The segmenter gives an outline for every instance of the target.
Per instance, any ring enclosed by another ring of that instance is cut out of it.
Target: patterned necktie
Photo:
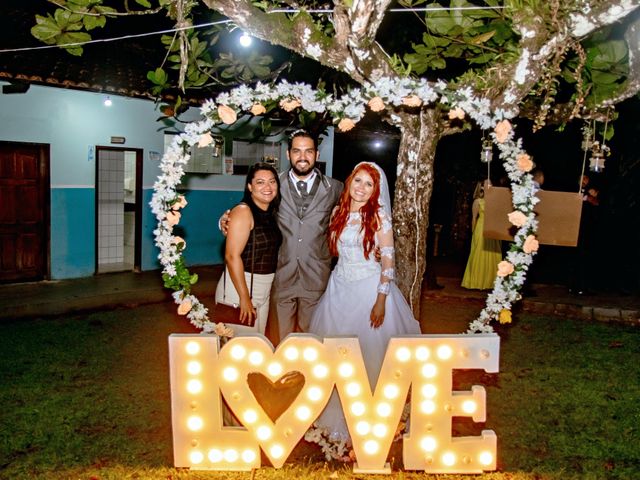
[[[298,190],[302,198],[306,198],[308,194],[307,189],[307,185],[305,181],[299,180],[296,184]]]

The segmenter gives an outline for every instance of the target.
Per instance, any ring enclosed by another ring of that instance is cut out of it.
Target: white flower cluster
[[[537,251],[525,252],[523,247],[527,238],[537,232],[538,224],[533,208],[539,201],[536,194],[539,189],[538,185],[534,182],[530,173],[522,170],[517,165],[517,156],[525,154],[521,139],[514,140],[513,129],[502,143],[497,140],[495,132],[491,134],[494,141],[498,146],[500,157],[511,182],[512,202],[516,212],[520,212],[526,219],[516,232],[512,245],[504,260],[513,266],[513,272],[504,276],[497,276],[494,283],[494,288],[487,298],[485,307],[476,319],[470,323],[467,333],[491,333],[495,331],[489,322],[500,319],[500,313],[506,310],[510,312],[512,305],[521,298],[519,291],[524,284],[527,272]]]
[[[304,439],[308,442],[312,442],[318,444],[327,461],[335,460],[345,462],[349,461],[349,456],[350,444],[348,439],[344,438],[332,438],[328,430],[329,429],[317,427],[315,424],[305,432]]]
[[[187,125],[184,132],[178,135],[160,163],[161,174],[154,185],[154,193],[150,204],[159,224],[154,232],[156,244],[160,250],[158,257],[163,267],[163,274],[173,277],[185,268],[181,261],[182,251],[172,234],[173,225],[177,222],[171,207],[178,197],[176,189],[184,172],[183,167],[188,162],[190,147],[202,140],[221,119],[220,108],[224,106],[227,121],[233,121],[238,113],[249,112],[258,104],[277,102],[289,109],[300,108],[306,111],[319,113],[330,112],[335,123],[344,122],[348,130],[364,116],[369,102],[375,100],[377,108],[405,105],[413,108],[438,102],[456,111],[457,118],[469,117],[483,129],[492,129],[517,115],[515,110],[492,109],[488,99],[476,97],[471,88],[449,89],[444,81],[431,83],[424,79],[382,77],[374,83],[367,83],[360,89],[353,89],[347,94],[337,99],[306,84],[282,81],[274,85],[258,83],[253,87],[242,85],[218,96],[215,101],[207,100],[200,109],[205,120]],[[513,246],[506,259],[514,271],[496,277],[493,291],[488,295],[486,306],[477,319],[470,323],[468,333],[492,332],[491,321],[501,318],[501,312],[511,309],[512,304],[520,298],[518,291],[525,281],[526,272],[537,249],[524,253],[524,244],[537,230],[537,221],[532,209],[538,200],[535,195],[538,189],[530,174],[518,168],[517,157],[524,153],[520,140],[514,140],[514,133],[509,123],[509,130],[498,137],[495,132],[491,133],[512,184],[514,206],[523,222],[514,238]],[[190,306],[187,316],[197,327],[220,334],[233,335],[224,325],[210,322],[207,317],[207,309],[190,293],[179,289],[173,296],[181,306],[187,301]]]
[[[357,123],[364,116],[366,109],[366,99],[362,97],[361,93],[359,89],[353,89],[341,98],[332,102],[328,107],[333,116],[339,118],[341,117],[350,119]]]
[[[171,277],[178,275],[176,264],[179,264],[182,254],[182,249],[173,234],[174,223],[169,220],[169,214],[175,215],[173,204],[178,200],[179,196],[176,190],[184,173],[183,166],[188,162],[190,147],[196,143],[202,134],[210,130],[213,125],[212,121],[204,119],[204,121],[187,125],[184,132],[176,137],[161,160],[160,167],[161,173],[154,185],[154,191],[150,203],[151,209],[158,221],[157,228],[153,231],[156,245],[160,250],[158,258],[163,268],[162,273]],[[192,324],[206,332],[220,331],[221,326],[209,321],[207,315],[208,311],[194,295],[189,294],[182,289],[175,291],[172,295],[176,304],[181,305],[188,303],[191,307],[186,315]]]

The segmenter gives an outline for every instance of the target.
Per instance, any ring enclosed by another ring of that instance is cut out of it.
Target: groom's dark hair
[[[299,129],[294,131],[289,135],[288,142],[288,149],[290,152],[294,138],[303,137],[312,139],[314,146],[315,150],[318,150],[318,138],[310,133],[310,132],[304,129]]]

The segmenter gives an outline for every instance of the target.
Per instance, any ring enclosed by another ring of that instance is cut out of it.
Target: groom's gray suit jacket
[[[273,293],[277,299],[297,296],[296,292],[301,290],[321,292],[325,290],[330,273],[331,263],[331,256],[328,250],[327,237],[327,230],[332,210],[336,204],[343,189],[343,183],[324,175],[317,169],[318,178],[314,181],[319,183],[314,195],[304,212],[300,211],[293,196],[298,194],[289,181],[289,171],[280,174],[281,201],[278,213],[278,223],[281,230],[283,239],[279,252],[278,264],[274,281]]]

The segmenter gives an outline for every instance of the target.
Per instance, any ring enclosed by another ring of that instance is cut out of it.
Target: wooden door
[[[49,218],[49,146],[45,145],[22,143],[0,142],[0,282],[34,281],[44,279],[48,272]]]

